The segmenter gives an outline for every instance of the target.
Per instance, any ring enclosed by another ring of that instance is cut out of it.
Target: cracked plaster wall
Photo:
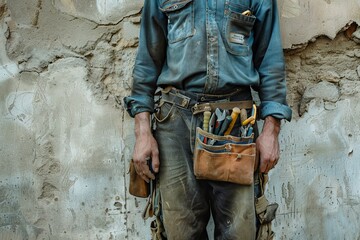
[[[0,0],[0,208],[0,239],[148,239],[149,227],[140,217],[145,201],[128,195],[126,187],[129,179],[126,174],[134,140],[133,133],[133,122],[124,112],[120,101],[129,91],[131,84],[131,72],[136,51],[142,1],[132,0],[64,0],[42,1]],[[281,161],[270,175],[271,181],[267,191],[270,200],[278,202],[280,206],[274,228],[278,239],[359,239],[360,189],[357,184],[359,180],[359,121],[360,109],[357,103],[360,90],[360,32],[355,22],[359,23],[360,1],[350,0],[345,4],[339,0],[319,0],[315,1],[281,0],[279,4],[286,56],[289,97],[289,103],[294,112],[293,120],[283,125],[281,137]]]

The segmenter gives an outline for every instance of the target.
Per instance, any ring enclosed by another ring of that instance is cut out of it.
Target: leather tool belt
[[[166,102],[173,104],[179,107],[186,109],[190,107],[194,115],[199,113],[203,113],[206,109],[210,108],[213,112],[217,108],[230,110],[236,107],[246,109],[251,109],[254,103],[250,100],[244,101],[220,101],[204,102],[200,102],[200,103],[196,100],[179,92],[178,90],[172,87],[167,87],[160,91],[162,92],[159,107]]]
[[[245,126],[242,126],[242,121],[239,115],[228,120],[228,124],[234,119],[231,127],[231,131],[224,131],[230,127],[222,122],[224,132],[215,131],[215,122],[217,128],[220,128],[218,120],[220,119],[220,113],[227,116],[226,118],[229,119],[235,109],[241,110],[245,112],[245,119],[247,119],[253,108],[256,108],[251,100],[243,101],[224,101],[227,97],[223,95],[218,101],[198,102],[196,98],[191,96],[191,93],[187,94],[171,87],[162,90],[159,108],[165,103],[169,103],[178,107],[192,110],[193,115],[204,114],[203,122],[207,122],[205,125],[213,125],[210,132],[210,126],[201,128],[196,128],[196,133],[194,153],[194,173],[197,178],[210,180],[231,182],[246,185],[251,185],[254,181],[253,177],[255,169],[257,169],[257,161],[256,146],[254,139],[253,127],[255,119]],[[209,123],[210,116],[214,116],[214,121]],[[205,114],[208,114],[208,119],[205,121]],[[256,112],[253,117],[256,118]]]

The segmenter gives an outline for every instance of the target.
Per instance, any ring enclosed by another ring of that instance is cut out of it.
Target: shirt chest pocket
[[[256,17],[252,15],[252,13],[250,9],[244,5],[237,4],[230,2],[226,1],[225,6],[223,30],[223,34],[225,38],[225,46],[227,51],[235,55],[248,55],[250,52],[250,48],[249,39],[251,36],[251,32],[255,23]]]
[[[189,37],[193,36],[195,32],[194,21],[194,15],[193,0],[163,0],[160,6],[160,10],[166,14],[168,18],[168,42],[173,43],[181,41]]]

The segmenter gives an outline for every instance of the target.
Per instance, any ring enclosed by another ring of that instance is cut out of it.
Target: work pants
[[[195,178],[193,167],[193,150],[195,131],[196,127],[202,125],[202,114],[193,115],[190,107],[183,108],[171,103],[164,103],[161,107],[160,111],[158,115],[160,121],[157,121],[155,135],[158,143],[160,154],[160,171],[159,175],[162,204],[164,227],[169,240],[197,240],[208,239],[206,227],[212,214],[215,226],[214,239],[245,240],[250,240],[255,239],[256,231],[256,219],[254,205],[254,185],[242,185],[226,182],[222,182],[206,180],[199,180]],[[216,100],[212,96],[202,95],[195,97],[203,101]],[[252,98],[249,94],[246,94],[240,99],[238,95],[235,100],[248,100]]]

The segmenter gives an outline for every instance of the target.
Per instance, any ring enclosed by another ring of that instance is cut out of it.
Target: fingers
[[[155,179],[155,176],[151,171],[149,167],[150,161],[150,157],[143,157],[139,159],[134,159],[135,167],[137,174],[143,179],[147,182],[149,182],[151,178],[152,179]]]
[[[160,162],[159,159],[159,154],[158,150],[152,152],[151,162],[152,166],[152,170],[156,173],[160,172],[159,171]]]
[[[276,166],[277,162],[278,162],[278,158],[261,158],[261,155],[260,157],[260,171],[263,173],[267,173]]]

